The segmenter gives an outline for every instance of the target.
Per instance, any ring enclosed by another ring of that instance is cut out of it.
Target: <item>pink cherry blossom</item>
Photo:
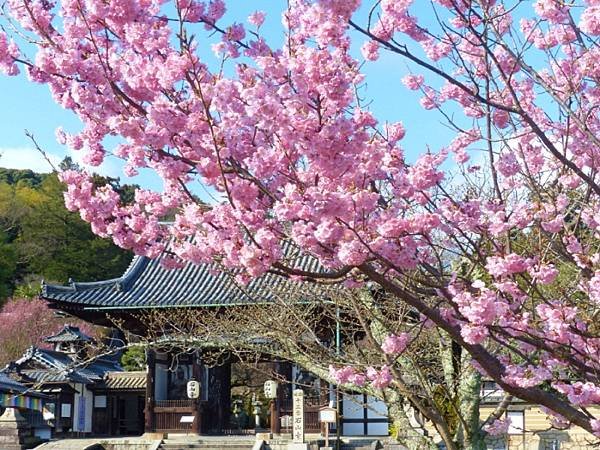
[[[19,51],[17,47],[14,43],[9,41],[7,36],[4,32],[0,31],[0,71],[10,76],[14,76],[18,74],[19,70],[14,60],[19,56]]]
[[[369,367],[366,372],[366,376],[371,382],[372,386],[378,389],[383,389],[389,386],[393,379],[390,369],[386,364],[380,370],[376,369],[372,367]]]
[[[598,406],[600,340],[594,314],[600,300],[600,189],[597,172],[600,161],[599,1],[463,2],[436,0],[434,8],[406,0],[375,2],[370,24],[357,0],[294,0],[283,6],[282,28],[265,31],[264,12],[233,23],[224,0],[201,0],[81,1],[8,0],[6,9],[16,29],[13,37],[0,32],[0,72],[14,76],[22,67],[31,81],[47,85],[55,102],[75,115],[82,124],[73,135],[57,129],[57,141],[80,154],[86,165],[99,166],[108,157],[120,159],[126,176],[152,171],[161,181],[162,189],[137,189],[132,202],[125,203],[111,185],[99,186],[87,170],[61,172],[67,208],[78,212],[95,233],[147,257],[159,257],[168,242],[174,252],[162,260],[167,267],[217,262],[245,283],[272,271],[302,282],[339,283],[349,289],[367,288],[383,293],[420,318],[414,325],[429,333],[434,326],[464,348],[474,366],[501,385],[503,391],[551,409],[557,421],[565,417],[591,433],[598,433],[597,418],[582,412],[582,405]],[[410,337],[391,328],[380,333],[384,340],[373,352],[380,358],[353,367],[330,367],[329,378],[337,383],[389,388],[398,374],[392,357],[406,350]],[[384,87],[395,116],[385,118],[370,97],[380,90],[366,90],[373,73],[391,67],[406,71],[400,83]],[[215,195],[210,206],[198,201],[199,185]],[[297,254],[318,262],[307,271],[297,265]],[[212,44],[221,64],[214,64],[208,54]],[[19,47],[23,35],[34,44]]]
[[[500,436],[506,434],[511,424],[511,420],[508,418],[504,419],[496,419],[491,423],[484,425],[484,429],[489,435],[494,436]]]
[[[266,16],[266,14],[262,11],[257,11],[255,12],[249,16],[248,21],[251,24],[257,27],[259,27],[264,23]]]
[[[396,355],[403,352],[406,348],[411,337],[406,333],[402,333],[398,335],[390,335],[385,338],[381,346],[384,353],[392,355]]]
[[[418,90],[422,85],[424,81],[424,77],[421,75],[417,75],[409,74],[411,75],[407,75],[403,78],[402,79],[402,83],[409,89],[414,90]]]
[[[349,366],[337,369],[331,365],[329,368],[329,374],[332,379],[338,384],[344,384],[349,383],[351,378],[355,377],[357,375],[355,369]]]

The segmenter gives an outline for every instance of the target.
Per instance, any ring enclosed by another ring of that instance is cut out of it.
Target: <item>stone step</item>
[[[214,443],[208,445],[174,444],[163,444],[158,448],[161,450],[252,450],[252,446],[243,446],[221,445]]]
[[[178,442],[166,441],[158,448],[161,450],[211,450],[215,449],[226,450],[252,450],[254,443],[253,441],[245,442],[218,441],[204,442],[184,442],[186,441]]]
[[[213,442],[209,443],[202,444],[174,443],[163,443],[160,448],[163,449],[175,450],[176,449],[201,449],[218,448],[230,450],[245,450],[252,449],[253,444],[240,444],[222,443]]]

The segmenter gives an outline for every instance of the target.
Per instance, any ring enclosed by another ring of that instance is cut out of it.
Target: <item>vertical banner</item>
[[[82,432],[85,430],[86,412],[86,398],[83,394],[79,397],[78,408],[78,431]]]
[[[304,393],[302,389],[297,389],[293,391],[293,443],[304,443]]]

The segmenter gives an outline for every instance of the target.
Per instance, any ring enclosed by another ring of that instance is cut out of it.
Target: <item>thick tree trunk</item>
[[[458,440],[463,443],[464,450],[485,450],[484,434],[480,429],[480,408],[481,376],[472,366],[470,360],[470,355],[464,354],[462,360],[462,365],[460,382],[458,386],[458,400],[459,411],[464,422],[459,425],[459,429],[457,435]]]
[[[389,418],[392,423],[393,433],[392,437],[407,448],[409,450],[439,450],[433,439],[424,428],[420,427],[414,418],[411,420],[398,393],[394,391],[386,390],[386,400],[388,407]]]
[[[446,333],[441,333],[440,346],[440,359],[442,364],[446,386],[453,398],[452,402],[456,411],[458,420],[455,438],[459,448],[466,450],[485,450],[484,434],[480,429],[481,424],[479,407],[480,407],[481,376],[473,367],[471,363],[471,357],[467,352],[463,352],[461,348],[452,342],[450,336]]]

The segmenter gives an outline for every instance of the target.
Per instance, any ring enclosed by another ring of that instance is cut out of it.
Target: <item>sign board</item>
[[[195,399],[199,398],[200,394],[200,384],[199,382],[194,380],[190,380],[187,384],[187,394],[188,398],[193,399]]]
[[[193,423],[194,421],[195,416],[185,416],[185,415],[181,417],[180,422],[181,423]]]
[[[71,416],[71,404],[69,403],[65,403],[61,404],[61,417],[64,418],[70,418]]]
[[[335,423],[336,421],[336,413],[337,413],[336,409],[332,408],[324,408],[319,411],[319,420],[320,422],[329,423]]]
[[[106,408],[107,406],[107,396],[105,395],[96,395],[94,398],[94,408]]]
[[[264,384],[264,394],[267,399],[273,399],[277,398],[277,389],[278,385],[276,381],[272,380],[267,380]]]
[[[55,404],[53,403],[45,403],[43,407],[42,413],[43,419],[48,421],[50,420],[54,420],[55,418]]]
[[[304,393],[302,389],[297,389],[293,391],[293,426],[292,431],[293,443],[304,443]]]
[[[280,417],[280,421],[282,429],[283,428],[291,428],[293,423],[293,417],[289,415],[285,415]]]

